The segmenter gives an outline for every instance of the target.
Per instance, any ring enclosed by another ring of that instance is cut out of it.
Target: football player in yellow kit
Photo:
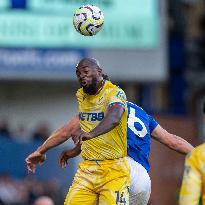
[[[78,107],[79,111],[80,127],[79,129],[73,131],[72,136],[74,142],[81,147],[81,154],[84,160],[82,163],[80,163],[72,184],[67,195],[64,205],[91,205],[95,204],[106,205],[125,205],[129,204],[130,168],[125,158],[127,155],[127,114],[126,97],[124,91],[115,85],[103,78],[103,74],[98,62],[94,59],[86,58],[80,61],[76,68],[76,74],[80,83],[81,87],[77,92]],[[28,167],[32,172],[35,168],[31,162],[32,154],[26,159]]]
[[[185,162],[184,174],[180,192],[179,203],[179,205],[205,205],[205,143],[203,143],[192,150],[192,152],[187,155]],[[204,101],[203,110],[203,120],[205,120],[205,103]]]
[[[186,157],[185,164],[184,174],[181,188],[180,192],[179,205],[198,205],[201,198],[202,200],[202,204],[205,205],[205,188],[204,190],[205,184],[205,143],[197,147]]]

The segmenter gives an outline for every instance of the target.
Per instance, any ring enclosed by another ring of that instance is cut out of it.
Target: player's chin
[[[83,87],[83,91],[86,93],[91,94],[91,95],[96,93],[97,89],[97,87],[96,86],[91,84],[91,85],[86,84],[88,85],[84,86]]]
[[[85,91],[89,91],[90,89],[90,87],[87,83],[86,85],[82,85],[83,90]]]

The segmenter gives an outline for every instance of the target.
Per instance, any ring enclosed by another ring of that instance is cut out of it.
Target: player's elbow
[[[58,132],[58,136],[62,139],[66,140],[70,137],[66,131],[62,129],[63,130],[59,130]]]

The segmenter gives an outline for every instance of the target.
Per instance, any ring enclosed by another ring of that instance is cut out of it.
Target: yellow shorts
[[[130,174],[130,169],[127,163],[125,158],[120,158],[120,159],[97,161],[90,161],[86,160],[80,164],[71,186],[65,200],[64,205],[98,205],[96,204],[103,205],[129,205],[129,196]]]

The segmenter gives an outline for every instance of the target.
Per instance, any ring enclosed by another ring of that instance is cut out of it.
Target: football
[[[75,11],[73,18],[73,23],[76,30],[76,31],[85,36],[92,36],[98,33],[102,28],[104,21],[104,16],[102,12],[97,6],[89,5],[83,5]]]

